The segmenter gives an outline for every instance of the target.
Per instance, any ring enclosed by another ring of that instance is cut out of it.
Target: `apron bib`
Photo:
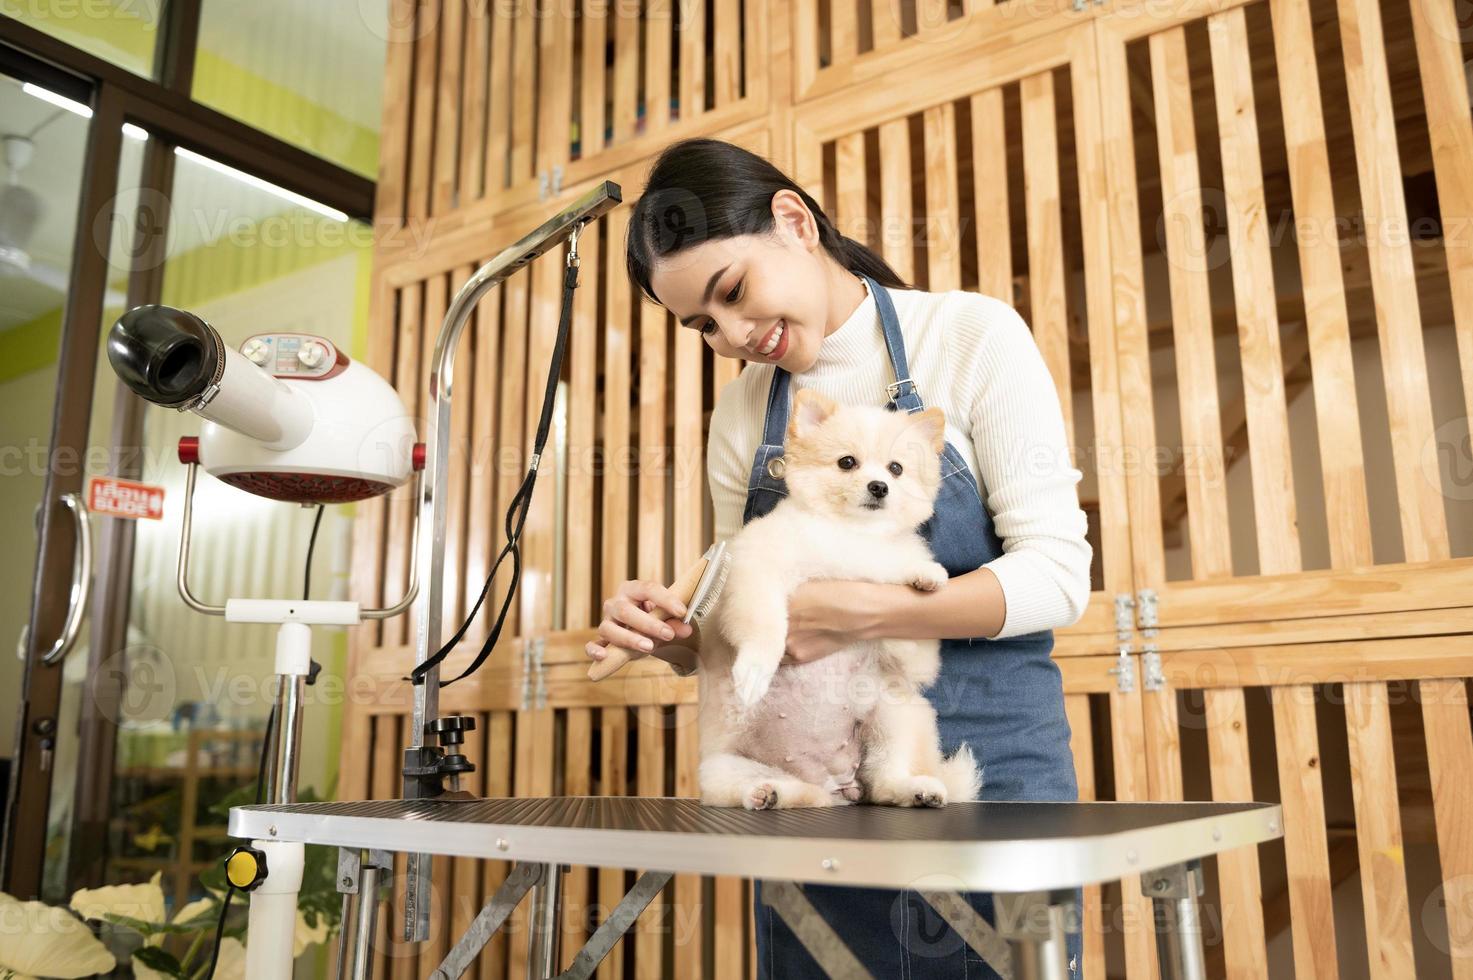
[[[1051,658],[1054,641],[1051,629],[998,640],[984,637],[940,640],[941,668],[936,682],[924,692],[937,712],[943,752],[949,756],[962,741],[969,744],[983,773],[982,800],[1074,801],[1078,794],[1060,671]],[[998,975],[915,891],[804,884],[803,893],[877,980],[933,978],[1000,980]],[[1005,553],[973,474],[958,450],[947,440],[941,460],[941,482],[933,515],[920,528],[935,558],[952,578],[973,570]],[[790,372],[776,366],[768,398],[762,440],[752,463],[742,523],[768,513],[786,494],[781,461],[790,405]],[[762,899],[760,880],[753,883],[759,980],[805,980],[826,976],[793,933]],[[895,382],[886,386],[887,409],[917,413],[925,408],[908,369],[899,321],[887,289],[871,277],[861,276],[874,297]],[[995,922],[990,892],[962,893],[989,923]],[[1082,942],[1080,933],[1069,933],[1067,949],[1078,980]],[[923,887],[945,889],[945,883],[927,883]],[[1082,888],[1075,896],[1082,910]]]

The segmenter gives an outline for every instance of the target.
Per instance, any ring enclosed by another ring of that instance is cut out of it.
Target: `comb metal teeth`
[[[730,569],[730,557],[724,553],[717,557],[717,567],[713,574],[702,576],[705,580],[698,588],[690,607],[690,614],[684,621],[703,620],[710,611],[719,596]]]

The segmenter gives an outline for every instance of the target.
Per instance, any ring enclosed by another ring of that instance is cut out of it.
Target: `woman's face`
[[[812,366],[824,336],[842,323],[865,296],[861,279],[841,268],[820,245],[816,222],[799,196],[788,189],[773,195],[774,231],[770,234],[754,234],[707,241],[658,260],[651,274],[652,289],[663,305],[677,316],[678,329],[698,329],[717,355],[779,365],[797,374]],[[830,302],[835,294],[844,294],[838,302]]]

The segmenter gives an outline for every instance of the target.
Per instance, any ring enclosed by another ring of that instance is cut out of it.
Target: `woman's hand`
[[[652,653],[664,659],[684,664],[688,656],[679,656],[672,650],[670,656],[664,656],[666,646],[690,637],[694,627],[681,621],[687,608],[667,587],[656,581],[629,580],[620,585],[613,596],[605,600],[602,606],[603,618],[598,626],[598,640],[586,644],[586,654],[593,660],[602,660],[611,644],[628,649],[633,660]],[[683,645],[678,654],[688,654]]]
[[[870,582],[831,580],[808,580],[798,586],[789,597],[788,610],[789,620],[785,655],[781,663],[787,665],[811,662],[868,637],[868,630],[875,624],[875,614],[892,590],[905,587]]]

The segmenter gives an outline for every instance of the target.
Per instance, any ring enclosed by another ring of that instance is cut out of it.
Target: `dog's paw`
[[[862,787],[858,785],[850,785],[839,790],[839,795],[851,803],[858,803],[861,799],[863,795]]]
[[[925,592],[931,592],[937,590],[948,581],[949,577],[944,567],[940,564],[933,561],[917,570],[911,578],[909,583],[912,587]]]
[[[778,795],[776,787],[769,783],[757,783],[745,793],[743,799],[744,808],[750,810],[763,810],[776,808],[778,804]]]
[[[873,795],[876,802],[903,807],[941,807],[946,805],[948,797],[946,786],[941,780],[931,776],[918,775],[899,779],[890,784],[878,786]]]

